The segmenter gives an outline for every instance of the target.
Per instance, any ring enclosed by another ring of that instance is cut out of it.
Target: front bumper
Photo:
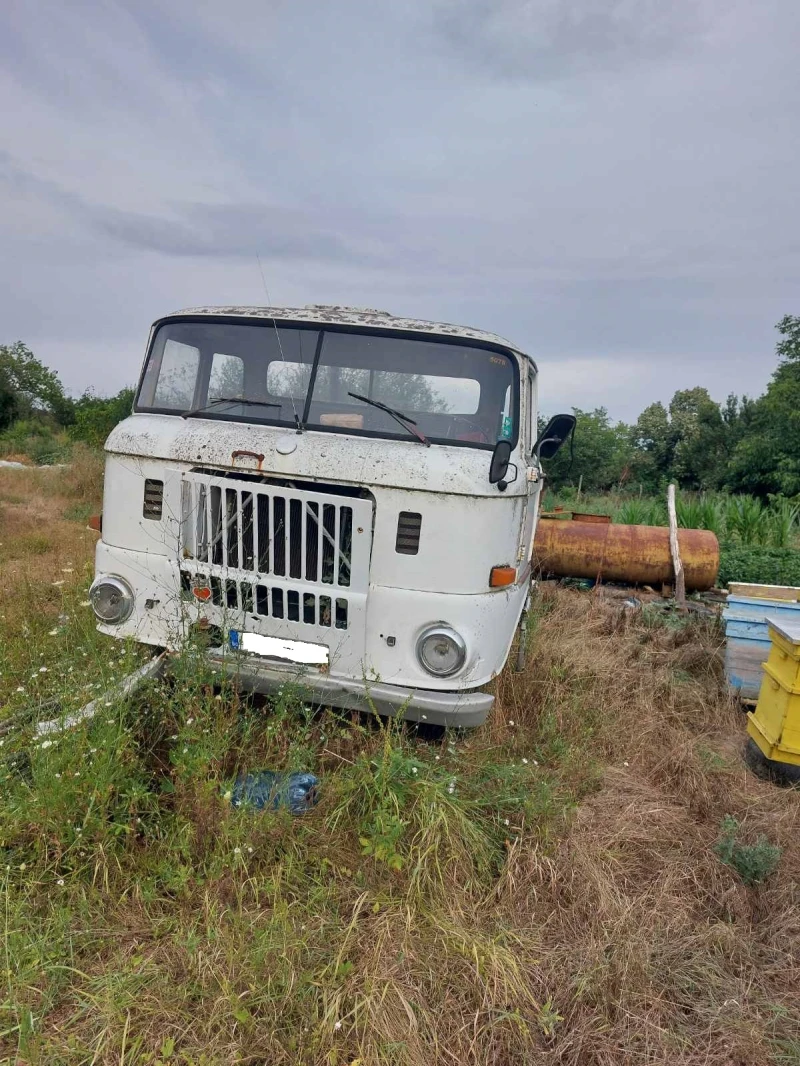
[[[483,723],[494,705],[494,695],[483,691],[445,692],[406,688],[380,682],[356,681],[265,661],[246,655],[233,656],[220,649],[212,649],[209,653],[210,662],[230,675],[242,689],[268,694],[273,693],[287,685],[296,685],[309,701],[340,708],[376,712],[385,716],[400,716],[406,719],[451,727],[474,727]]]

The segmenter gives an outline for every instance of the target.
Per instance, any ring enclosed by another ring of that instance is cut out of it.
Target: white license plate
[[[325,665],[329,664],[329,650],[326,646],[300,641],[296,641],[231,630],[229,636],[231,649],[237,650],[267,658],[304,664]]]

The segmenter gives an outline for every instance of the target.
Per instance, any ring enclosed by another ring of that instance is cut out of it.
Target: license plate
[[[325,646],[307,642],[290,640],[231,630],[229,634],[230,647],[234,650],[241,651],[267,658],[295,663],[317,665],[327,665],[329,661],[329,648]]]

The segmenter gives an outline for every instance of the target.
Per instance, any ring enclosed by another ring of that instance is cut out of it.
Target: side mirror
[[[577,421],[575,416],[571,414],[558,414],[553,417],[539,436],[533,450],[535,455],[541,459],[551,459],[574,430]]]
[[[510,441],[502,439],[497,441],[492,456],[490,465],[489,478],[491,484],[496,484],[503,480],[508,470],[512,449]]]

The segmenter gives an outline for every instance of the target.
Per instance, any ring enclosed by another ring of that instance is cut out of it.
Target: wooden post
[[[578,484],[576,500],[580,501],[582,486],[583,475],[581,474],[579,478],[579,484]]]
[[[675,486],[672,482],[668,488],[667,502],[668,506],[670,545],[675,582],[675,599],[680,608],[685,607],[685,580],[682,561],[680,555],[675,498]]]

